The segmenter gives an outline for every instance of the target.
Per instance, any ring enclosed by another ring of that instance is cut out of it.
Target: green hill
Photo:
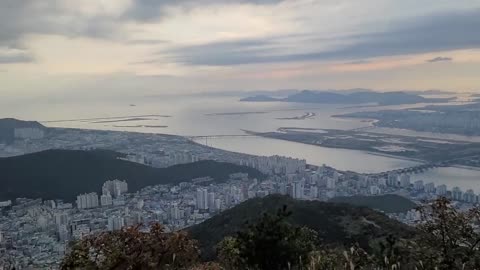
[[[187,229],[193,238],[198,240],[203,253],[206,258],[212,258],[216,244],[220,242],[224,237],[233,235],[244,227],[247,221],[253,222],[266,213],[274,213],[285,205],[293,213],[289,218],[290,223],[308,227],[318,232],[324,244],[347,244],[358,243],[367,249],[372,240],[384,237],[390,234],[406,238],[411,236],[413,232],[412,228],[389,218],[383,214],[366,207],[360,207],[348,205],[313,201],[299,201],[286,196],[272,195],[264,198],[257,198],[249,200],[231,209],[225,211],[200,224]]]
[[[386,194],[388,195],[374,196],[361,196],[341,197],[337,197],[330,200],[330,202],[339,203],[345,203],[354,205],[359,206],[363,206],[367,207],[387,213],[403,213],[409,211],[417,206],[414,202],[404,197],[398,195],[392,194]]]
[[[225,180],[230,173],[244,172],[253,177],[262,178],[263,174],[256,170],[248,167],[227,163],[223,163],[212,161],[203,161],[187,164],[178,165],[167,168],[155,168],[119,159],[120,153],[108,151],[83,151],[61,150],[48,150],[32,154],[6,158],[0,158],[0,200],[6,200],[21,197],[52,199],[61,199],[72,202],[78,194],[88,192],[100,192],[103,184],[106,180],[119,179],[128,181],[129,191],[134,192],[148,185],[177,183],[199,177],[210,176],[216,180]]]

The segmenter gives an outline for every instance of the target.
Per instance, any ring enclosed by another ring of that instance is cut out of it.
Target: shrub
[[[224,266],[228,269],[246,269],[271,270],[292,269],[305,266],[309,263],[309,255],[315,248],[317,240],[317,233],[305,227],[297,227],[285,221],[290,214],[284,206],[276,215],[265,214],[257,223],[249,225],[245,231],[240,232],[234,237],[225,239],[219,244],[218,252]]]
[[[116,270],[139,269],[188,269],[196,265],[199,259],[199,251],[195,241],[190,239],[185,232],[165,233],[161,224],[153,224],[148,232],[141,232],[140,226],[125,228],[119,231],[109,232],[104,232],[87,237],[77,243],[74,244],[72,249],[64,259],[61,265],[61,269],[107,269]]]

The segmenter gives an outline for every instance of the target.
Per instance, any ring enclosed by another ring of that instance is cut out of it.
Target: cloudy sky
[[[480,91],[480,0],[236,0],[1,0],[0,5],[0,97],[71,95],[140,95],[202,92],[207,91],[287,89],[316,89],[365,87],[384,90],[411,89],[441,89],[461,91]]]

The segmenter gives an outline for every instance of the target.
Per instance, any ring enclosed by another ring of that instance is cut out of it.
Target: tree
[[[429,204],[418,209],[421,214],[421,221],[416,228],[419,230],[419,239],[413,243],[416,247],[416,256],[422,269],[433,269],[435,265],[439,269],[480,269],[480,234],[477,228],[480,220],[480,209],[477,207],[472,208],[465,212],[461,212],[451,205],[450,200],[442,197]]]
[[[287,222],[286,219],[291,213],[286,210],[286,205],[276,213],[276,215],[265,214],[257,223],[248,225],[247,229],[238,233],[234,238],[226,238],[219,246],[219,255],[224,266],[228,269],[243,269],[274,270],[293,269],[307,265],[310,257],[310,253],[314,250],[317,243],[317,233],[307,228],[295,226]]]
[[[125,228],[119,231],[109,232],[104,232],[87,237],[80,241],[74,244],[72,249],[64,259],[61,265],[61,269],[99,269],[116,270],[139,269],[189,269],[198,264],[199,258],[199,251],[195,241],[190,239],[185,232],[165,233],[161,224],[153,224],[148,232],[144,232],[140,230],[140,226]]]
[[[408,248],[411,246],[409,241],[405,241],[401,239],[399,239],[393,235],[389,235],[384,239],[383,239],[377,243],[373,244],[373,258],[374,264],[380,267],[387,269],[401,269],[401,266],[408,266],[411,262],[410,255],[412,251]]]

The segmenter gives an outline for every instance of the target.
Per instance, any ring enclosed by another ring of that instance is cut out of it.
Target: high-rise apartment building
[[[77,201],[76,201],[78,210],[79,209],[88,209],[95,208],[99,206],[99,199],[97,193],[93,192],[94,193],[82,194],[77,196]]]
[[[197,188],[196,201],[196,207],[199,209],[203,210],[207,210],[208,208],[208,192],[206,188],[199,188],[198,190]]]
[[[103,185],[102,190],[102,194],[105,195],[110,194],[113,198],[117,198],[121,195],[128,192],[128,185],[126,181],[122,181],[115,179],[116,180],[112,180],[106,181]]]

